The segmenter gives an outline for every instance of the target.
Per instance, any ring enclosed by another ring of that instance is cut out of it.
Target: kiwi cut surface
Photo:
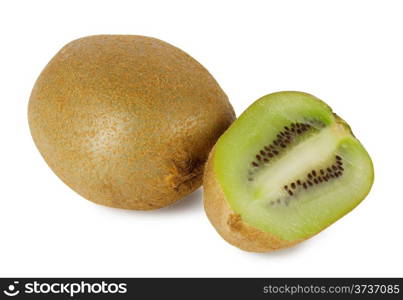
[[[365,198],[373,183],[373,167],[370,157],[359,141],[355,138],[346,122],[333,113],[328,105],[311,95],[299,92],[279,92],[262,97],[247,109],[219,139],[210,155],[208,166],[205,173],[205,184],[204,201],[207,215],[220,234],[229,242],[243,249],[253,251],[267,251],[292,245],[316,234],[349,212]]]
[[[52,170],[69,186],[84,197],[99,204],[118,208],[147,210],[160,208],[173,203],[201,186],[204,164],[212,147],[218,138],[235,119],[235,115],[226,95],[212,76],[204,67],[182,50],[158,39],[143,36],[123,35],[98,35],[86,37],[70,42],[57,53],[41,73],[33,88],[29,103],[28,115],[31,134],[38,149]]]

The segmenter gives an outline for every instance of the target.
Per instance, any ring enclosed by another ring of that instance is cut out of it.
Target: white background
[[[401,1],[226,1],[0,1],[0,222],[0,276],[318,276],[403,276],[403,182],[402,121],[403,49],[403,7]],[[32,142],[27,122],[27,104],[33,84],[43,67],[64,44],[83,35],[106,34],[137,34],[157,37],[181,48],[201,62],[214,76],[228,95],[238,115],[260,96],[280,90],[299,90],[311,93],[324,100],[352,126],[354,132],[372,156],[375,167],[375,182],[371,193],[355,210],[315,237],[291,249],[265,254],[247,253],[229,245],[220,238],[208,221],[203,211],[201,189],[172,207],[150,212],[127,211],[102,207],[83,199],[61,182],[47,166]]]

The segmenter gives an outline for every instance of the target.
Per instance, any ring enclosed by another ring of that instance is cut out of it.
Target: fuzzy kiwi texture
[[[262,97],[249,107],[229,128],[219,139],[210,154],[204,176],[204,205],[208,218],[221,236],[231,244],[244,250],[256,252],[266,252],[294,245],[313,236],[345,215],[360,203],[370,191],[374,178],[373,164],[368,154],[360,142],[355,138],[346,122],[336,115],[327,104],[313,96],[302,92],[279,92]]]
[[[211,149],[218,138],[234,120],[235,115],[226,95],[209,72],[195,60],[183,51],[163,41],[151,37],[122,35],[99,35],[82,38],[69,43],[58,52],[43,70],[35,84],[30,98],[28,111],[29,125],[35,144],[51,169],[70,187],[84,197],[96,203],[119,208],[145,210],[160,208],[175,202],[196,189],[201,185],[204,164]]]

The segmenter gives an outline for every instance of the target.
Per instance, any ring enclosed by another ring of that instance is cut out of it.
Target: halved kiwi
[[[279,92],[262,97],[248,108],[219,139],[210,155],[204,177],[204,203],[206,212],[210,220],[222,237],[230,243],[244,250],[260,252],[264,252],[293,245],[316,234],[349,212],[364,199],[370,190],[374,178],[373,165],[370,157],[359,141],[355,138],[346,122],[336,115],[327,104],[311,95],[300,92]]]

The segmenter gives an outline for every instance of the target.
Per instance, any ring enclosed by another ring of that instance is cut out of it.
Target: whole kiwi
[[[130,35],[100,35],[81,38],[68,44],[59,51],[48,64],[37,79],[30,98],[28,112],[30,130],[36,145],[49,166],[65,183],[82,196],[96,203],[119,208],[145,210],[160,208],[173,203],[198,188],[201,184],[204,164],[211,149],[218,138],[235,119],[234,111],[226,95],[208,71],[188,54],[165,42],[154,38]]]

